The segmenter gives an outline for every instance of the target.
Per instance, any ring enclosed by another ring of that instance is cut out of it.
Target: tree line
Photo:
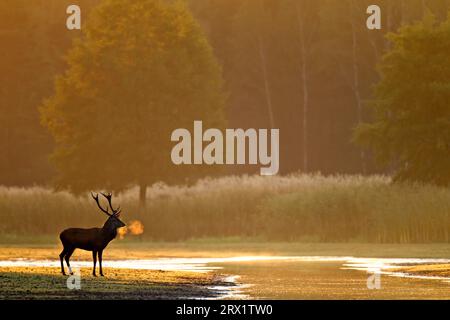
[[[373,107],[374,87],[381,79],[377,67],[387,52],[395,51],[396,40],[385,36],[423,19],[427,14],[434,15],[435,25],[446,19],[450,4],[449,0],[383,0],[375,1],[301,0],[189,0],[187,5],[195,20],[185,16],[182,26],[197,24],[202,28],[192,34],[192,49],[199,54],[194,62],[187,54],[158,57],[172,61],[188,59],[191,65],[179,77],[179,87],[167,88],[168,92],[183,92],[175,103],[170,101],[170,94],[163,96],[166,104],[177,105],[187,96],[205,113],[191,111],[181,123],[185,123],[193,117],[203,115],[218,127],[224,125],[225,119],[229,128],[280,128],[280,172],[285,173],[297,171],[331,173],[373,173],[381,170],[374,162],[377,141],[368,134],[362,136],[371,149],[360,148],[351,141],[355,128],[380,117],[384,111]],[[84,37],[83,31],[69,31],[64,27],[65,9],[71,2],[63,0],[33,1],[3,1],[0,5],[0,40],[4,49],[1,57],[0,134],[0,184],[9,185],[48,184],[62,169],[53,165],[48,158],[55,148],[55,141],[41,123],[40,107],[45,99],[55,96],[54,78],[70,70],[71,62],[65,58],[72,51],[72,66],[84,58],[76,55],[83,42],[73,45],[75,39]],[[83,0],[79,2],[85,20],[91,20],[91,34],[93,39],[103,32],[98,22],[121,19],[111,12],[91,18],[91,10],[99,4],[109,3],[111,9],[122,9],[135,29],[124,29],[121,36],[153,26],[164,31],[165,21],[143,10],[138,18],[132,20],[132,14],[112,1]],[[135,157],[139,156],[155,167],[151,170],[141,164],[123,171],[124,176],[133,172],[133,180],[160,172],[162,179],[166,177],[159,166],[165,159],[152,160],[143,150],[136,150]],[[119,157],[119,163],[126,163],[126,138],[121,144],[111,145],[104,136],[94,148],[104,151],[98,161],[100,165],[107,163],[108,157]],[[72,162],[67,162],[68,149],[59,152],[66,163],[66,181],[79,175],[80,167],[87,173],[100,170],[90,162],[88,167],[81,165],[82,158],[72,157]],[[110,134],[126,125],[139,129],[135,124],[110,122],[106,103],[103,112],[91,114],[99,127]],[[382,11],[382,30],[367,30],[365,23],[367,18],[366,9],[369,4],[378,4]],[[208,76],[204,80],[198,79],[202,91],[189,90],[180,84],[191,82],[192,68],[200,65]],[[211,115],[205,104],[221,105],[223,97],[223,115]],[[445,118],[448,109],[438,101],[438,118],[443,118],[442,128],[448,128]],[[138,100],[153,99],[148,91],[139,97],[129,90],[128,97],[138,104]],[[444,133],[438,154],[441,158],[448,148],[448,138]],[[118,172],[113,168],[102,172],[102,181]],[[151,138],[162,137],[169,128],[162,127],[156,136],[141,130]],[[254,167],[233,168],[230,172],[254,172]],[[119,171],[114,186],[128,182]],[[427,150],[422,150],[419,162],[426,161]],[[205,34],[207,41],[199,50],[193,43],[202,43]],[[445,31],[428,32],[430,37],[442,35]],[[449,166],[445,160],[440,160],[440,171]],[[422,103],[426,104],[430,93],[423,92]],[[412,161],[410,156],[402,156],[403,165]],[[441,79],[444,86],[436,90],[444,90],[447,79],[445,74]],[[110,90],[103,81],[104,98]],[[182,114],[183,110],[171,110],[172,115]],[[384,92],[396,84],[393,80]],[[390,152],[395,153],[397,149],[391,145]],[[446,51],[445,45],[435,49]],[[108,37],[117,37],[112,30]],[[146,75],[133,72],[134,77]],[[168,126],[176,124],[166,119]],[[145,178],[145,184],[154,180]],[[140,64],[141,69],[151,66]],[[372,130],[372,136],[380,133]],[[89,139],[80,135],[79,139]]]

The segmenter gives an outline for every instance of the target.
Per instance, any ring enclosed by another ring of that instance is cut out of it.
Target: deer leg
[[[62,251],[59,256],[60,258],[61,267],[61,271],[63,275],[66,275],[64,268],[63,260],[65,256],[67,253],[67,249],[64,247]]]
[[[99,264],[100,270],[100,275],[103,276],[105,275],[103,275],[102,266],[102,256],[103,250],[100,250],[98,253]]]
[[[96,269],[97,255],[97,251],[93,251],[93,276],[96,277]]]
[[[73,248],[69,248],[71,249],[68,249],[66,254],[65,256],[65,260],[69,270],[69,274],[73,275],[72,269],[71,269],[70,265],[70,261],[69,261],[71,256],[73,253],[75,249]]]

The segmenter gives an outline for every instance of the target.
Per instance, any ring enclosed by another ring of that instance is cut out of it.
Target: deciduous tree
[[[421,22],[401,28],[397,33],[388,35],[393,44],[391,51],[385,55],[381,64],[382,77],[376,89],[376,98],[373,102],[375,117],[373,122],[360,125],[357,129],[355,138],[360,143],[373,149],[381,161],[396,166],[396,179],[428,182],[448,186],[450,182],[450,67],[448,56],[450,49],[450,17],[446,22],[438,23],[432,15],[428,14]]]
[[[205,126],[221,128],[223,124],[224,97],[222,90],[221,70],[202,31],[182,2],[170,2],[159,0],[143,0],[128,2],[117,0],[106,0],[92,13],[83,29],[83,36],[74,46],[68,56],[69,67],[66,73],[57,80],[55,95],[42,106],[42,121],[55,138],[56,148],[52,158],[58,170],[57,185],[78,192],[90,189],[103,188],[118,190],[134,184],[140,185],[141,205],[145,200],[145,191],[148,185],[158,181],[173,182],[184,182],[185,177],[195,174],[193,170],[180,173],[171,162],[170,155],[172,144],[170,137],[174,129],[192,126],[193,120],[202,120]]]

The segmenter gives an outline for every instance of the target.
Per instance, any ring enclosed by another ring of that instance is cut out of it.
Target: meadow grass
[[[123,207],[122,217],[125,222],[140,220],[145,228],[140,240],[163,241],[182,241],[195,238],[249,238],[259,241],[353,242],[397,243],[450,242],[450,189],[428,185],[391,183],[390,178],[382,176],[347,176],[293,175],[271,177],[253,176],[233,176],[211,179],[204,179],[191,186],[171,186],[156,184],[149,188],[146,209],[140,209],[138,203],[138,188],[131,188],[115,196],[114,203]],[[3,239],[19,239],[23,237],[55,237],[63,228],[101,226],[105,218],[88,194],[77,197],[65,191],[55,191],[44,187],[21,188],[0,187],[0,231]]]

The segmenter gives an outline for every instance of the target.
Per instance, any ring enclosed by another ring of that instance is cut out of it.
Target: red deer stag
[[[70,265],[69,260],[76,248],[88,251],[92,251],[93,255],[93,276],[96,276],[96,271],[97,253],[99,258],[100,275],[103,276],[102,265],[102,254],[105,247],[117,236],[117,229],[126,226],[119,218],[121,212],[120,207],[114,210],[111,203],[112,198],[112,194],[101,194],[108,200],[109,208],[113,211],[110,215],[108,207],[105,211],[100,204],[98,196],[91,193],[92,197],[96,202],[100,210],[109,216],[109,217],[102,228],[92,228],[88,229],[72,228],[64,230],[60,235],[60,238],[64,248],[59,256],[61,264],[61,271],[63,275],[66,275],[64,269],[63,260],[65,260],[69,269],[69,273],[73,275]]]

